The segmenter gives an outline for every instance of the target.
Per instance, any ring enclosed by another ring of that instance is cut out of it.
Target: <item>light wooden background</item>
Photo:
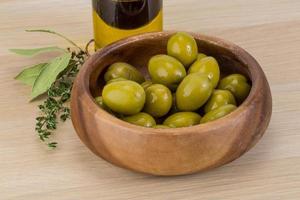
[[[221,168],[200,174],[170,178],[154,177],[135,173],[115,167],[93,155],[79,140],[75,134],[70,122],[60,126],[55,139],[59,142],[59,148],[54,151],[47,150],[38,140],[34,131],[34,118],[37,112],[36,105],[40,102],[28,103],[29,88],[13,80],[14,76],[25,66],[47,58],[47,56],[30,59],[14,56],[6,50],[15,47],[40,47],[50,45],[66,46],[65,42],[54,37],[35,33],[24,33],[23,29],[36,28],[50,28],[65,34],[82,45],[92,37],[91,14],[90,1],[82,0],[0,0],[0,200],[12,199],[25,200],[43,199],[43,200],[126,199],[140,200],[144,199],[173,200],[177,199],[226,200],[280,200],[300,200],[300,0],[165,0],[165,29],[188,30],[218,36],[234,42],[248,50],[261,64],[268,78],[273,95],[273,116],[266,134],[253,149],[241,158]]]

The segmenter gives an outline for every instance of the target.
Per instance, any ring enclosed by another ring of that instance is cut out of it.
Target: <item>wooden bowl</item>
[[[74,84],[71,101],[72,122],[79,137],[92,152],[106,160],[118,166],[140,172],[156,175],[164,175],[164,176],[189,174],[221,166],[236,159],[253,147],[262,136],[268,126],[272,111],[272,100],[269,86],[263,71],[254,58],[241,48],[231,43],[212,37],[196,34],[192,34],[197,41],[200,51],[216,58],[220,64],[222,75],[233,73],[241,73],[247,76],[252,83],[252,89],[247,99],[232,113],[216,121],[187,128],[161,129],[145,128],[127,123],[111,115],[98,107],[93,98],[100,95],[103,84],[103,74],[108,66],[115,62],[122,61],[127,62],[135,66],[147,76],[147,63],[150,57],[157,54],[166,54],[167,40],[174,32],[160,32],[140,35],[119,41],[99,51],[89,58],[80,71]]]

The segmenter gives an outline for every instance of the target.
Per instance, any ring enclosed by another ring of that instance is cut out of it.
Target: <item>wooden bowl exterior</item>
[[[79,137],[92,152],[106,160],[118,166],[144,173],[167,176],[189,174],[221,166],[239,157],[255,145],[264,133],[269,123],[272,111],[272,100],[269,86],[263,71],[254,58],[241,48],[233,44],[219,39],[198,34],[193,34],[201,51],[216,57],[220,63],[223,74],[237,72],[247,75],[252,83],[252,89],[247,99],[235,111],[221,119],[208,123],[186,128],[166,129],[155,129],[136,126],[118,119],[98,107],[94,102],[93,97],[100,94],[103,83],[101,77],[106,67],[117,61],[126,61],[138,67],[142,72],[146,74],[148,59],[155,54],[166,53],[167,40],[173,32],[158,32],[145,34],[122,40],[104,48],[90,57],[81,70],[74,84],[71,101],[72,122]]]

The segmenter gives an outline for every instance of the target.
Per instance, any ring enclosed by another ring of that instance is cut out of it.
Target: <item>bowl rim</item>
[[[262,69],[258,62],[246,51],[244,49],[233,43],[219,38],[198,33],[186,32],[190,34],[197,40],[202,40],[213,45],[221,47],[231,52],[242,65],[246,66],[249,72],[249,78],[251,79],[252,85],[249,95],[233,112],[217,120],[202,124],[200,124],[188,127],[172,128],[152,128],[144,127],[128,123],[112,115],[99,107],[96,103],[92,95],[89,87],[91,74],[97,66],[93,66],[92,60],[97,59],[99,60],[118,48],[141,40],[157,38],[158,37],[170,37],[171,35],[181,31],[165,31],[161,32],[155,32],[140,34],[123,39],[113,43],[99,50],[91,56],[88,59],[83,65],[76,79],[77,84],[82,84],[83,91],[79,96],[86,96],[87,103],[88,107],[92,112],[96,112],[94,117],[101,116],[98,120],[103,120],[111,125],[116,124],[126,129],[134,129],[139,134],[157,134],[180,135],[189,134],[195,132],[199,132],[199,129],[216,129],[222,127],[226,127],[226,124],[231,123],[228,120],[234,121],[240,117],[255,101],[256,93],[260,91],[259,85],[261,85],[266,78]],[[87,78],[83,75],[88,74]]]

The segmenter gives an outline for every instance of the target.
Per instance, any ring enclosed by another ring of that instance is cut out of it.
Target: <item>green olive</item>
[[[167,126],[172,128],[187,127],[199,124],[201,119],[201,117],[199,114],[192,112],[179,112],[170,116],[165,120],[163,124]]]
[[[137,83],[136,82],[127,80],[128,81],[120,81],[111,83],[105,86],[104,87],[102,93],[103,100],[105,104],[106,105],[112,110],[118,113],[126,115],[133,115],[139,113],[142,109],[144,105],[145,101],[145,92],[143,88]]]
[[[140,113],[130,116],[122,118],[125,121],[129,123],[141,126],[148,127],[152,127],[156,125],[155,119],[150,115],[146,113],[140,112],[142,113]]]
[[[182,111],[194,111],[198,109],[203,105],[204,105],[209,98],[213,90],[212,84],[211,82],[205,74],[196,73],[192,73],[185,77],[178,87],[176,93],[176,104],[178,109]]]
[[[221,80],[218,87],[219,89],[228,90],[233,94],[238,102],[241,103],[246,99],[249,94],[251,87],[248,83],[246,77],[240,74],[233,74],[226,77]]]
[[[165,125],[156,125],[154,126],[153,127],[153,128],[160,129],[164,129],[171,128]]]
[[[196,60],[190,68],[189,71],[189,73],[202,73],[207,74],[208,77],[211,81],[213,85],[213,88],[216,88],[218,84],[220,76],[220,71],[218,63],[215,58],[211,57],[206,57],[201,59]]]
[[[172,56],[176,58],[180,61],[187,67],[194,62],[197,58],[198,52],[198,48],[197,44],[195,40],[190,34],[182,32],[179,32],[174,35],[168,40],[167,49],[168,55]]]
[[[210,98],[206,104],[204,108],[205,113],[207,113],[220,107],[224,105],[230,104],[235,105],[236,105],[236,103],[235,99],[233,95],[230,91],[226,90],[214,90]]]
[[[98,106],[103,107],[104,105],[102,96],[99,96],[95,98],[95,100],[98,105]]]
[[[104,104],[102,96],[98,96],[100,97],[96,97],[95,100],[98,106],[105,110],[105,111],[110,112],[111,112],[110,108]]]
[[[146,81],[141,84],[141,85],[144,89],[145,90],[153,84],[154,83],[150,80],[146,80]]]
[[[171,89],[175,89],[182,80],[186,75],[186,71],[183,65],[176,59],[170,56],[166,55],[156,55],[150,59],[148,66],[148,70],[152,80],[155,83],[163,84]]]
[[[136,68],[131,65],[127,63],[122,62],[118,62],[111,65],[110,66],[106,72],[104,76],[105,81],[108,82],[113,79],[118,78],[122,78],[140,83],[144,82],[144,80],[145,80],[143,76]]]
[[[121,77],[118,78],[115,78],[108,81],[107,84],[114,83],[112,82],[124,81],[129,80]]]
[[[223,117],[227,115],[233,111],[237,108],[235,105],[227,104],[228,105],[224,105],[216,109],[209,112],[202,117],[204,118],[202,118],[200,123],[204,123],[216,120]]]
[[[154,84],[152,85],[146,89],[146,101],[145,103],[144,112],[148,113],[154,117],[161,117],[167,114],[169,111],[172,105],[172,95],[170,91],[166,86],[159,84]]]
[[[203,53],[199,53],[197,57],[197,60],[200,60],[206,57],[207,57],[207,55]]]

